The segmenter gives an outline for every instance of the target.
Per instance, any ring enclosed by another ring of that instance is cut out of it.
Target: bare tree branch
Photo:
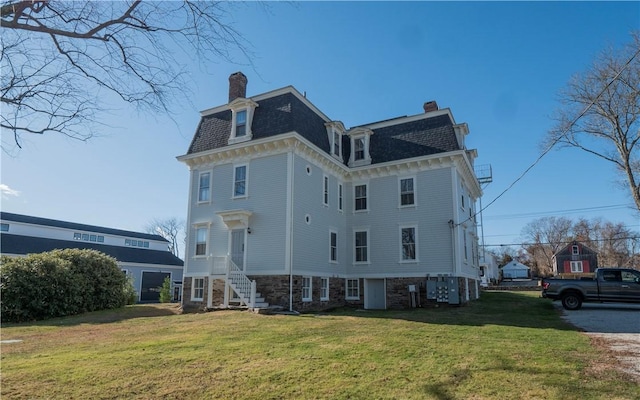
[[[232,61],[238,56],[251,65],[251,54],[242,35],[229,24],[229,10],[247,5],[228,2],[202,1],[144,1],[140,0],[71,2],[50,0],[12,0],[1,2],[1,65],[3,73],[0,79],[3,130],[13,133],[13,143],[9,143],[3,134],[2,150],[21,145],[23,134],[59,133],[85,141],[101,128],[100,116],[105,112],[104,94],[113,94],[142,111],[160,112],[170,118],[176,105],[189,103],[190,78],[181,54],[186,54],[204,64],[221,59]]]
[[[632,41],[620,50],[609,48],[602,52],[585,72],[575,75],[560,94],[561,107],[554,117],[556,124],[546,137],[545,147],[548,148],[556,144],[567,147],[574,147],[614,164],[617,170],[623,175],[636,207],[640,212],[640,157],[638,145],[640,138],[640,31],[632,33]]]
[[[179,235],[186,235],[185,230],[184,232],[185,225],[184,221],[180,221],[175,218],[168,218],[166,219],[155,219],[148,224],[146,228],[148,233],[159,235],[161,236],[170,242],[170,249],[176,257],[180,257],[178,242]]]

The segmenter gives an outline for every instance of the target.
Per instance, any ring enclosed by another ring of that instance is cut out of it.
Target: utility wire
[[[618,72],[588,105],[584,109],[562,132],[558,137],[551,142],[548,146],[527,169],[523,172],[505,189],[495,198],[480,210],[473,215],[454,226],[458,226],[474,218],[500,198],[525,176],[532,168],[538,164],[545,155],[549,153],[554,146],[564,137],[565,137],[571,128],[576,124],[578,120],[584,116],[587,112],[610,86],[617,80],[622,73],[640,53],[640,49],[633,55]]]
[[[480,245],[480,247],[494,247],[517,246],[528,246],[541,245],[564,244],[568,244],[572,243],[577,240],[569,240],[571,241],[548,242],[526,243],[527,242],[519,243],[495,244]],[[640,236],[632,236],[628,237],[613,238],[603,239],[591,239],[580,241],[585,243],[594,242],[616,241],[623,240],[635,240],[640,239]]]
[[[543,216],[557,214],[563,214],[581,212],[586,212],[602,210],[611,210],[625,208],[629,207],[629,204],[619,204],[617,205],[600,206],[592,207],[560,210],[546,211],[535,212],[514,214],[508,214],[488,216],[484,216],[484,219],[512,219],[532,217]]]

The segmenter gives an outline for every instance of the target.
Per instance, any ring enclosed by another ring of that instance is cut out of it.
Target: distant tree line
[[[598,253],[598,265],[602,267],[623,267],[640,268],[640,234],[631,230],[622,223],[615,223],[598,218],[589,220],[582,217],[576,221],[563,217],[544,217],[531,222],[524,227],[522,231],[523,242],[520,249],[515,249],[510,247],[492,251],[493,255],[497,258],[499,265],[504,265],[514,259],[530,267],[534,276],[547,276],[552,274],[553,268],[553,255],[573,241],[578,241]]]

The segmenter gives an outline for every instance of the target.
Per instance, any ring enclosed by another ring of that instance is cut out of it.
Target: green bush
[[[131,276],[127,276],[123,291],[124,291],[126,300],[126,304],[129,305],[135,304],[137,301],[137,293],[135,290],[133,282],[133,277]]]
[[[160,302],[165,303],[171,302],[173,298],[171,288],[171,281],[169,277],[165,277],[164,281],[159,294],[160,296]]]
[[[18,322],[44,319],[124,306],[128,300],[127,285],[131,286],[126,277],[119,268],[115,259],[95,250],[66,249],[31,255],[21,258],[3,257],[0,261],[0,290],[1,294],[0,309],[2,322]]]

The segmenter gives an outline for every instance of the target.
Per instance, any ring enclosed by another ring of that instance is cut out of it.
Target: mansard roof
[[[20,255],[35,254],[60,249],[76,248],[81,249],[90,249],[99,251],[113,257],[120,262],[124,262],[148,264],[162,265],[183,266],[184,262],[169,251],[154,250],[101,244],[89,242],[77,241],[71,241],[47,238],[2,233],[0,236],[0,245],[3,254],[11,254]]]
[[[407,122],[398,122],[380,128],[372,129],[374,133],[370,138],[370,152],[372,164],[411,158],[439,153],[461,150],[456,137],[452,122],[448,114],[443,114],[424,118]]]
[[[308,106],[291,91],[258,100],[253,99],[258,105],[254,112],[252,127],[252,136],[253,140],[259,139],[295,131],[324,151],[328,153],[330,149],[325,125],[327,121]],[[203,115],[187,154],[191,154],[221,148],[227,146],[229,137],[231,132],[232,116],[231,110],[227,109],[208,115]]]
[[[388,162],[453,151],[462,150],[455,133],[453,118],[448,108],[427,113],[406,117],[401,117],[359,126],[373,131],[370,141],[371,164]],[[325,124],[331,121],[303,96],[302,97],[292,86],[250,98],[259,105],[255,108],[252,126],[252,141],[295,131],[327,154],[331,151]],[[227,107],[221,106],[202,114],[201,120],[186,155],[223,148],[227,146],[231,130],[232,111]],[[343,163],[348,164],[350,143],[343,135]]]
[[[0,219],[9,222],[17,222],[35,225],[49,226],[54,227],[78,231],[100,233],[118,236],[141,239],[151,240],[165,242],[169,241],[160,235],[129,231],[84,224],[37,217],[19,214],[4,212],[0,212]]]

